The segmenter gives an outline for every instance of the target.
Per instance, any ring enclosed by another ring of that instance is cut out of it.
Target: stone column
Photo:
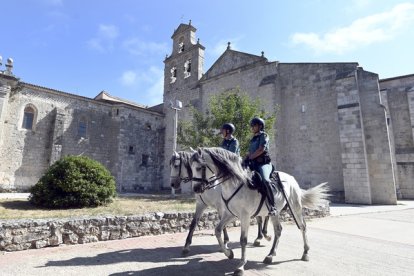
[[[6,120],[5,117],[7,106],[8,101],[10,92],[10,87],[9,85],[5,85],[0,82],[0,148],[4,140],[3,135],[4,121]]]
[[[338,119],[340,134],[340,141],[342,153],[343,176],[344,182],[345,202],[349,203],[368,204],[372,204],[370,185],[368,173],[368,168],[366,156],[366,149],[364,141],[364,133],[358,87],[355,73],[352,73],[336,80],[337,103],[338,109]]]
[[[412,132],[414,138],[414,87],[411,87],[411,88],[407,93],[408,102],[410,117]]]
[[[362,123],[366,150],[366,158],[368,166],[371,195],[372,204],[397,204],[396,188],[394,174],[394,168],[392,161],[389,134],[386,117],[385,108],[380,99],[380,95],[378,75],[359,69],[357,71],[357,77],[362,119]]]
[[[51,165],[57,161],[61,158],[63,141],[64,125],[65,119],[65,115],[64,110],[59,109],[55,108],[54,112],[55,114],[55,118],[53,134],[51,149],[50,160],[49,165]]]

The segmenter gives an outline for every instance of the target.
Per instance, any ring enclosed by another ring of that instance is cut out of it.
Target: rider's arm
[[[265,149],[263,145],[260,145],[258,149],[254,152],[249,155],[249,159],[253,160],[254,159],[258,157],[259,156],[264,153]]]
[[[259,146],[257,150],[249,155],[249,158],[253,160],[254,159],[263,154],[266,150],[266,146],[267,146],[269,142],[267,134],[263,133],[262,133],[259,138]]]
[[[238,142],[237,140],[233,140],[229,147],[229,151],[230,151],[234,153],[238,153],[236,152],[238,147]]]

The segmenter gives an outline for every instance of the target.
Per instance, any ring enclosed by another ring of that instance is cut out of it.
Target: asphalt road
[[[342,207],[351,212],[345,213],[332,208],[334,216],[308,221],[309,254],[310,262],[304,262],[300,260],[303,248],[301,233],[293,224],[283,224],[283,230],[277,253],[271,265],[266,265],[261,262],[270,249],[271,242],[263,242],[263,247],[255,248],[250,245],[256,235],[256,226],[252,227],[249,234],[248,263],[246,267],[245,275],[373,275],[413,275],[414,267],[414,203],[410,202],[411,206],[378,208],[366,206]],[[58,247],[7,253],[0,252],[0,275],[128,275],[166,275],[170,276],[203,275],[231,275],[238,263],[240,257],[239,236],[239,228],[234,228],[229,231],[231,241],[230,246],[234,249],[235,259],[229,260],[219,251],[216,240],[211,231],[196,232],[190,254],[185,257],[181,257],[181,249],[187,233],[151,236],[90,244]]]

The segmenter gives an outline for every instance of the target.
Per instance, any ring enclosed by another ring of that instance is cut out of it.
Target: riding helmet
[[[227,123],[223,124],[223,125],[221,129],[225,129],[227,130],[232,134],[235,130],[235,126],[231,123]]]
[[[262,131],[263,130],[265,126],[265,122],[262,118],[258,117],[256,117],[252,119],[250,123],[250,126],[258,125],[261,126]]]

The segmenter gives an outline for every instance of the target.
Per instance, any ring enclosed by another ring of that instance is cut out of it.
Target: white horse
[[[201,193],[213,185],[210,179],[220,178],[225,181],[221,182],[222,190],[222,196],[227,201],[226,210],[223,214],[220,222],[215,229],[215,234],[220,245],[225,255],[231,260],[234,256],[232,250],[225,247],[221,235],[222,228],[236,217],[241,221],[241,233],[240,242],[242,250],[242,254],[241,261],[233,275],[242,275],[244,271],[244,267],[247,261],[246,256],[246,251],[247,239],[250,222],[251,217],[257,215],[266,216],[269,212],[261,194],[256,191],[249,188],[248,184],[251,180],[246,170],[241,167],[238,156],[226,150],[219,148],[202,148],[192,155],[191,162],[193,188],[195,193]],[[319,185],[308,190],[302,190],[293,176],[282,172],[278,172],[284,188],[287,197],[292,208],[303,237],[304,249],[302,260],[309,261],[308,253],[309,249],[306,233],[306,224],[303,217],[302,208],[317,209],[320,204],[326,199],[328,189],[325,183]],[[278,216],[271,217],[275,235],[272,247],[269,253],[266,257],[263,262],[267,264],[271,263],[272,259],[275,254],[279,239],[281,235],[282,227]],[[279,213],[287,203],[280,190],[276,190],[274,195],[277,209]]]
[[[189,231],[182,253],[184,255],[188,254],[190,250],[190,246],[192,242],[192,237],[196,227],[204,211],[209,207],[211,207],[217,210],[221,219],[223,212],[227,211],[221,196],[222,192],[221,186],[216,186],[215,188],[207,190],[202,194],[196,194],[196,211],[190,226]],[[171,168],[170,179],[171,187],[175,189],[179,189],[181,185],[181,182],[189,182],[192,177],[192,173],[190,165],[190,158],[194,152],[178,151],[180,152],[174,152],[170,160],[170,170]],[[269,218],[267,216],[262,224],[262,217],[257,217],[258,227],[258,236],[254,242],[254,246],[260,246],[260,243],[263,238],[270,241],[272,237],[267,235],[267,226]],[[226,228],[223,226],[224,242],[225,247],[229,241],[229,239]]]

